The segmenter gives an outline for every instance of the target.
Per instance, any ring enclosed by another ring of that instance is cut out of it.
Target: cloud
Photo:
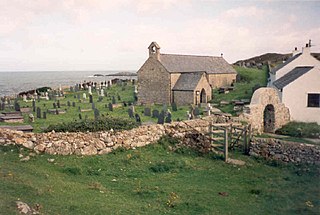
[[[246,7],[239,7],[230,9],[224,12],[221,16],[225,18],[242,18],[240,17],[260,18],[266,16],[268,12],[266,9],[259,8],[255,6],[250,6]]]

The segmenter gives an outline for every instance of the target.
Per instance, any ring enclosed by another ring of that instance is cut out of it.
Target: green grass
[[[319,192],[319,166],[298,166],[286,165],[276,162],[267,162],[242,155],[236,152],[231,153],[233,157],[246,161],[246,165],[241,167],[227,164],[211,155],[200,156],[190,150],[181,150],[177,152],[173,152],[168,149],[170,139],[164,138],[157,144],[134,150],[127,150],[119,149],[115,152],[107,155],[83,157],[77,156],[67,156],[37,155],[27,162],[19,162],[19,153],[26,155],[29,151],[13,147],[0,147],[0,208],[1,214],[16,214],[15,201],[20,200],[30,205],[41,204],[41,214],[207,214],[316,214],[320,211]],[[56,159],[53,163],[46,161],[51,158]],[[219,195],[225,191],[227,196]]]
[[[253,93],[252,88],[258,85],[262,87],[266,86],[267,84],[267,79],[268,73],[266,65],[262,70],[250,68],[246,68],[237,66],[235,66],[235,68],[240,76],[240,81],[234,84],[234,90],[229,92],[228,94],[220,94],[218,93],[218,89],[214,90],[213,91],[213,98],[212,102],[215,103],[220,103],[222,100],[231,102],[233,100],[247,99],[251,99]],[[233,106],[234,105],[231,104],[227,105],[223,105],[218,107],[223,111],[228,113],[235,114],[235,111],[233,110]]]
[[[289,122],[289,123],[285,125],[280,129],[279,129],[275,132],[278,134],[287,135],[292,137],[305,138],[320,138],[320,125],[316,124],[318,123],[314,123],[294,122]]]

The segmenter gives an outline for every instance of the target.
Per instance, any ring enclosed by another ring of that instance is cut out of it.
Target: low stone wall
[[[44,153],[62,155],[69,155],[73,154],[80,155],[92,155],[109,153],[119,147],[122,147],[127,149],[141,147],[156,142],[164,135],[170,135],[174,137],[186,138],[186,134],[191,132],[195,129],[201,132],[208,132],[209,122],[226,122],[227,119],[222,116],[212,116],[201,119],[191,120],[180,122],[174,122],[170,124],[158,125],[159,124],[142,126],[132,129],[133,130],[114,132],[115,131],[92,132],[82,133],[84,132],[68,133],[53,132],[45,133],[26,133],[5,129],[0,129],[0,145],[21,145],[38,153]]]
[[[320,146],[313,145],[309,144],[305,144],[293,142],[284,141],[270,138],[266,139],[253,139],[251,143],[250,151],[250,155],[255,156],[260,156],[272,160],[277,160],[285,162],[295,163],[320,164]]]

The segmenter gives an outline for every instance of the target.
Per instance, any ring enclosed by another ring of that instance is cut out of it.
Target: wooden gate
[[[224,160],[227,161],[228,159],[228,154],[229,148],[233,148],[237,146],[243,147],[242,148],[244,153],[247,154],[249,153],[249,147],[251,136],[251,125],[243,125],[240,123],[210,123],[209,128],[209,137],[211,144],[217,152],[222,154],[223,152]]]

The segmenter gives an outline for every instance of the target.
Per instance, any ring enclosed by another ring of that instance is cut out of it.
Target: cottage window
[[[312,94],[308,94],[308,102],[307,107],[320,107],[320,94],[316,94],[314,93]]]

